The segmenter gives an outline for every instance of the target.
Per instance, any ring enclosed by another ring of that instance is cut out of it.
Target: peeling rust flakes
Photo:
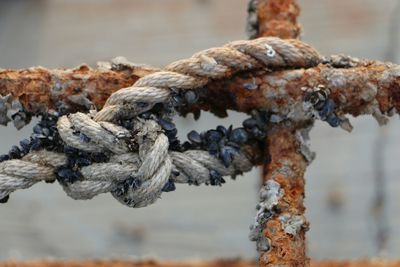
[[[301,28],[297,22],[297,18],[299,14],[300,9],[296,1],[290,0],[284,0],[282,1],[258,1],[258,36],[276,36],[282,38],[297,38],[301,32]]]
[[[307,227],[307,223],[304,217],[305,216],[297,215],[284,214],[279,217],[280,222],[281,220],[282,228],[285,233],[294,236],[298,235],[301,229]]]
[[[304,139],[301,143],[294,134],[298,128],[294,125],[279,124],[275,129],[271,131],[267,137],[270,157],[271,161],[265,168],[265,180],[270,183],[272,182],[278,184],[284,194],[279,199],[273,212],[266,222],[264,229],[263,234],[270,242],[270,249],[260,256],[260,262],[262,266],[302,266],[309,260],[306,258],[304,241],[305,237],[305,233],[308,229],[308,223],[303,215],[305,209],[303,205],[304,191],[304,174],[307,163],[306,159],[299,153],[302,142],[307,139],[304,135],[300,137]]]
[[[11,106],[12,98],[11,94],[6,94],[8,95],[2,96],[0,93],[0,125],[7,125],[10,120],[10,119],[8,116],[8,110]]]
[[[222,114],[222,110],[233,109],[242,112],[249,112],[253,109],[270,109],[275,115],[275,123],[289,119],[296,121],[306,119],[301,112],[300,106],[294,104],[303,98],[302,87],[314,87],[321,84],[332,90],[331,97],[338,107],[340,115],[348,114],[357,115],[363,114],[373,102],[374,94],[379,109],[384,116],[391,110],[400,110],[400,101],[398,67],[377,62],[369,62],[367,66],[365,62],[360,61],[356,67],[336,69],[328,64],[307,69],[274,71],[268,70],[261,70],[237,74],[229,79],[214,81],[201,91],[199,104],[192,106],[193,110],[200,109],[209,110],[211,106],[218,106],[217,112]],[[93,103],[97,108],[101,108],[110,94],[118,89],[132,85],[138,77],[137,73],[149,73],[154,70],[143,67],[132,66],[121,63],[114,66],[118,70],[92,69],[85,65],[71,70],[48,70],[41,68],[33,68],[26,70],[5,70],[0,72],[0,92],[3,96],[10,92],[15,98],[19,99],[25,110],[35,113],[32,107],[40,106],[55,109],[55,104],[61,101],[72,110],[83,110],[89,107],[89,104],[80,105],[82,101],[76,102],[74,98],[70,101],[69,97],[81,93]],[[385,83],[381,82],[382,76],[392,80]],[[76,88],[80,88],[79,93],[76,92]]]
[[[134,69],[126,67],[119,71],[107,71],[96,69],[92,69],[86,65],[82,65],[76,68],[68,70],[63,70],[59,69],[53,70],[49,70],[37,67],[24,70],[4,70],[0,71],[0,94],[5,95],[12,93],[13,99],[19,100],[25,110],[37,115],[38,112],[49,109],[57,109],[61,101],[64,107],[72,111],[83,110],[87,110],[91,105],[91,100],[98,108],[102,106],[110,94],[119,89],[132,85],[140,76],[136,75],[136,71],[144,75],[153,71],[150,67],[142,71],[139,66]],[[73,96],[78,94],[83,94],[83,96]]]
[[[309,132],[311,129],[311,127],[308,128],[296,130],[296,136],[300,146],[300,151],[308,163],[309,165],[314,160],[316,155],[314,151],[313,153],[310,148],[310,143]]]

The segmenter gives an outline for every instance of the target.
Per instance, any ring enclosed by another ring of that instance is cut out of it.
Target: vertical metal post
[[[266,141],[266,158],[271,159],[263,165],[262,187],[260,194],[260,204],[256,222],[262,230],[257,241],[257,248],[260,253],[259,262],[261,266],[309,266],[309,260],[306,255],[305,234],[308,229],[308,223],[304,216],[305,208],[303,203],[305,186],[304,174],[308,163],[306,159],[301,153],[301,144],[296,134],[300,133],[295,126],[282,123],[274,126],[269,132]],[[300,10],[297,0],[256,0],[250,2],[249,11],[256,9],[257,21],[249,15],[249,22],[255,30],[252,37],[273,36],[284,38],[298,38],[301,30],[297,20]]]

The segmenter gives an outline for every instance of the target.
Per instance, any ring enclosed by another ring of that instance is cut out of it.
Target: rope
[[[191,142],[180,145],[176,137],[176,129],[171,120],[175,108],[171,108],[173,96],[187,93],[204,86],[214,79],[227,78],[238,72],[263,68],[280,69],[313,67],[321,61],[321,57],[312,47],[297,40],[282,40],[278,38],[261,38],[249,41],[234,41],[222,47],[205,50],[194,55],[190,58],[177,61],[167,66],[164,70],[146,76],[138,80],[133,86],[119,90],[109,97],[102,110],[88,114],[76,113],[59,117],[57,122],[38,129],[25,148],[26,153],[19,152],[20,159],[6,160],[0,163],[0,199],[7,199],[9,194],[15,190],[27,188],[42,180],[50,182],[57,179],[67,194],[74,199],[89,199],[101,193],[110,192],[120,202],[131,207],[143,207],[154,203],[161,195],[163,191],[171,191],[175,188],[174,183],[204,184],[219,185],[224,182],[222,176],[232,176],[252,169],[252,164],[249,157],[241,148],[247,141],[257,136],[251,135],[252,130],[240,128],[236,129],[222,127],[199,134],[193,132],[188,135]]]

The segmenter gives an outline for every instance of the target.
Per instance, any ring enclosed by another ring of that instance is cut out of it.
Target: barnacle
[[[174,182],[172,181],[174,180],[169,179],[165,185],[162,190],[164,192],[170,192],[175,191],[176,187]]]

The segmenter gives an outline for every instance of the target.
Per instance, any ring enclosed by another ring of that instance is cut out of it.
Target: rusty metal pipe
[[[247,113],[254,109],[280,110],[287,109],[295,102],[301,102],[304,96],[303,88],[312,88],[322,84],[331,91],[330,97],[335,101],[338,111],[344,114],[359,115],[366,113],[369,105],[374,101],[382,113],[390,113],[393,109],[400,110],[400,66],[393,64],[374,61],[359,61],[355,67],[335,67],[330,64],[321,64],[315,68],[292,70],[284,70],[271,72],[263,70],[238,74],[230,78],[213,82],[204,88],[199,89],[200,97],[199,104],[193,106],[188,110],[181,112],[187,112],[199,109],[206,110],[224,110],[229,109]],[[24,110],[35,114],[48,109],[55,109],[61,103],[68,107],[70,112],[78,110],[87,110],[88,106],[81,98],[85,98],[100,109],[111,93],[121,88],[132,85],[137,79],[155,70],[151,69],[102,70],[85,67],[68,70],[49,70],[42,68],[34,68],[23,70],[0,70],[0,95],[4,96],[11,94],[12,99],[20,102]],[[247,89],[250,82],[253,86],[251,90]]]
[[[304,205],[305,185],[304,175],[308,161],[301,154],[301,145],[296,137],[296,127],[292,125],[286,125],[282,123],[272,128],[266,138],[266,149],[264,157],[271,160],[263,165],[263,188],[271,182],[279,186],[281,195],[270,212],[269,218],[263,224],[262,240],[257,242],[267,242],[266,251],[260,250],[259,266],[309,266],[310,262],[306,255],[306,241],[305,234],[308,229],[308,223],[304,216],[305,209]],[[297,20],[301,10],[296,0],[258,0],[258,37],[267,36],[276,36],[282,38],[299,38],[301,30]],[[291,88],[298,92],[302,85],[301,83]],[[269,80],[276,85],[278,80]],[[303,87],[310,87],[309,83]]]

